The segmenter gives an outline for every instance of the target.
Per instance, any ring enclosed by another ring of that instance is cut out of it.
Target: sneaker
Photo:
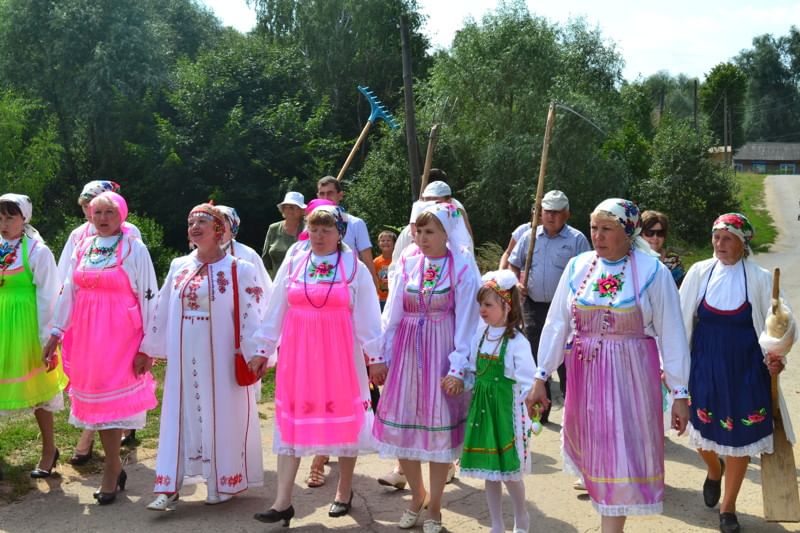
[[[393,469],[392,471],[378,478],[378,483],[383,486],[389,486],[394,488],[400,490],[404,489],[407,483],[407,480],[405,475]]]
[[[179,498],[178,492],[170,494],[159,494],[147,507],[148,510],[159,511],[163,511],[174,510],[175,507]]]

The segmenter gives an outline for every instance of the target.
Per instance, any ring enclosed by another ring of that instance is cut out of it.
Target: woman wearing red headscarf
[[[151,259],[145,245],[138,239],[131,237],[122,226],[128,212],[127,205],[122,196],[112,192],[104,192],[91,201],[90,208],[96,235],[81,242],[73,254],[63,288],[57,304],[51,336],[43,352],[44,361],[49,364],[63,332],[71,328],[64,347],[70,353],[70,366],[68,372],[71,403],[70,423],[80,428],[99,430],[105,453],[105,464],[102,485],[95,497],[101,505],[113,502],[118,488],[123,491],[127,477],[121,465],[119,454],[121,430],[144,428],[146,412],[156,406],[155,384],[149,372],[146,358],[137,355],[143,336],[143,327],[151,314],[157,282]]]
[[[196,251],[174,260],[158,297],[156,309],[142,346],[142,352],[167,360],[154,491],[158,495],[148,506],[149,510],[164,511],[174,507],[185,478],[199,475],[207,481],[207,504],[218,504],[247,489],[263,483],[262,452],[256,400],[261,385],[239,386],[235,377],[235,336],[241,336],[243,356],[249,361],[258,354],[265,363],[267,353],[251,340],[259,323],[258,305],[269,297],[268,289],[257,282],[255,267],[247,261],[227,254],[221,247],[225,226],[223,214],[214,205],[202,204],[191,210],[188,219],[188,236]],[[238,294],[240,331],[236,331],[234,294]]]

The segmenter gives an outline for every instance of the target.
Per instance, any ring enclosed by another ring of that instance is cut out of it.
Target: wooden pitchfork
[[[337,177],[337,180],[341,181],[346,171],[366,137],[373,123],[379,119],[383,119],[391,129],[396,129],[398,124],[386,108],[377,98],[374,93],[364,86],[357,86],[358,90],[367,98],[370,104],[371,110],[368,120],[346,160]]]

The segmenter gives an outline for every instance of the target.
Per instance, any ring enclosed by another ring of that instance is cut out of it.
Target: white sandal
[[[442,523],[443,522],[431,519],[426,519],[423,524],[423,533],[440,533],[443,529]]]
[[[427,494],[421,507],[415,512],[408,509],[404,510],[398,525],[399,529],[410,529],[418,525],[422,516],[423,511],[427,508],[429,499]]]
[[[170,494],[159,494],[147,507],[148,510],[159,511],[163,511],[174,510],[179,498],[178,492]]]

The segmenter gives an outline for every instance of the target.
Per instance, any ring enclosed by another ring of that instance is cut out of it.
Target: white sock
[[[515,527],[527,531],[529,527],[529,515],[526,508],[525,493],[525,489],[524,482],[520,480],[518,481],[506,481],[505,484],[512,501],[512,505],[515,519]]]
[[[504,533],[504,528],[502,512],[502,483],[498,481],[485,480],[485,491],[490,514],[491,524],[491,533]]]

